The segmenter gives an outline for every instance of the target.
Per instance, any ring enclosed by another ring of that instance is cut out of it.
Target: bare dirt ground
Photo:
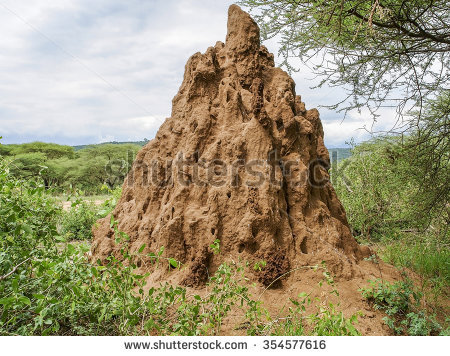
[[[69,211],[71,207],[72,202],[70,201],[66,201],[62,202],[62,207],[64,211]],[[92,202],[97,206],[98,206],[104,203],[105,200],[96,200],[90,201],[92,200],[85,200],[88,201]]]

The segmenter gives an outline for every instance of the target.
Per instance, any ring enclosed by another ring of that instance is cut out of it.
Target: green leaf
[[[138,252],[139,254],[142,253],[146,246],[146,244],[144,244],[139,248]]]
[[[22,228],[26,233],[31,234],[32,234],[32,230],[31,227],[25,224],[24,225],[23,223]]]
[[[22,303],[30,306],[31,305],[31,301],[28,297],[21,295],[23,296],[19,296],[18,299],[18,301]]]
[[[178,261],[172,258],[169,258],[168,260],[171,267],[176,268],[178,268],[180,264]]]
[[[68,244],[67,247],[68,254],[70,255],[74,254],[75,250],[75,248],[72,244]]]
[[[98,322],[101,323],[104,317],[106,312],[107,306],[105,305],[102,309],[101,314],[98,319]]]
[[[158,256],[161,256],[163,254],[164,250],[164,246],[161,246],[158,253]]]
[[[0,301],[0,305],[4,305],[6,307],[14,302],[15,298],[14,297],[10,297],[8,298],[1,298]]]
[[[17,293],[18,291],[18,279],[13,279],[15,280],[12,280],[11,286],[14,292]]]

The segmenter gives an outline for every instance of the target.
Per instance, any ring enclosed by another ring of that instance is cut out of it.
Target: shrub
[[[60,224],[60,233],[68,240],[87,240],[92,238],[91,229],[93,225],[99,217],[98,213],[98,209],[94,204],[94,203],[81,200],[78,200],[73,203],[69,211],[64,212],[61,217]]]
[[[401,151],[397,138],[391,137],[386,137],[364,143],[353,148],[351,157],[341,162],[337,172],[332,172],[336,190],[347,212],[349,221],[356,235],[372,238],[377,238],[396,229],[408,229],[420,226],[420,222],[413,219],[413,211],[410,202],[417,188],[412,182],[403,180],[403,175],[408,169],[408,163],[402,158]]]
[[[351,158],[344,160],[331,173],[337,193],[345,208],[351,226],[356,237],[365,242],[378,243],[380,254],[384,260],[399,267],[411,268],[423,276],[436,292],[442,293],[447,289],[450,281],[449,249],[448,208],[448,168],[448,155],[439,156],[433,164],[436,170],[429,179],[424,179],[424,160],[433,160],[433,157],[423,157],[418,161],[413,154],[412,150],[417,137],[413,135],[404,138],[390,136],[380,137],[353,147]],[[425,198],[427,191],[429,196]]]
[[[423,295],[415,289],[412,281],[407,279],[392,284],[380,281],[370,281],[371,286],[366,288],[361,289],[363,297],[373,304],[374,308],[382,310],[386,313],[386,317],[382,318],[385,322],[393,331],[397,335],[403,334],[412,335],[434,335],[440,332],[442,328],[436,320],[434,316],[430,316],[426,314],[425,310],[421,309],[421,300]]]
[[[10,272],[16,266],[21,263],[17,270],[23,270],[28,268],[31,262],[24,263],[25,260],[29,261],[42,256],[44,248],[50,250],[54,248],[53,244],[56,233],[56,223],[61,211],[54,199],[47,194],[42,183],[31,181],[26,181],[12,177],[9,170],[9,162],[0,158],[0,217],[0,271],[0,276]]]

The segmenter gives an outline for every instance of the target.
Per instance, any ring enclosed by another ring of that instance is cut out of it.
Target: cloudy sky
[[[0,0],[0,134],[3,143],[23,143],[37,140],[72,145],[113,141],[129,141],[153,138],[164,118],[170,115],[172,99],[181,84],[185,64],[190,55],[198,51],[203,52],[218,40],[225,41],[227,8],[233,1],[219,0],[31,0]],[[342,123],[342,115],[319,107],[325,131],[325,140],[328,147],[345,147],[345,142],[353,138],[358,141],[368,138],[367,132],[358,129],[371,123],[368,115],[351,114]],[[296,91],[310,108],[333,103],[340,94],[336,89],[323,88],[312,90],[312,74],[305,68],[292,76],[296,83]],[[392,113],[386,112],[380,125],[387,125],[392,118]],[[277,53],[277,42],[265,43],[271,52]]]

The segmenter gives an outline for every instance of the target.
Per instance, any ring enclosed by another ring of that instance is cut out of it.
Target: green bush
[[[436,320],[434,316],[429,316],[421,306],[421,302],[423,294],[415,289],[412,281],[407,279],[391,284],[379,280],[370,282],[372,286],[361,289],[362,295],[377,309],[383,310],[387,315],[383,319],[388,326],[392,329],[395,334],[399,335],[403,334],[416,336],[431,335],[435,335],[442,331],[442,328]]]
[[[123,189],[119,186],[114,189],[109,188],[107,185],[103,185],[100,191],[107,192],[109,196],[109,198],[104,201],[100,207],[98,213],[99,217],[106,217],[115,207],[121,196],[122,190]]]
[[[10,173],[10,162],[0,159],[0,275],[7,273],[22,262],[21,269],[25,269],[31,262],[23,263],[34,258],[40,258],[43,254],[44,249],[51,250],[54,246],[53,242],[56,235],[56,222],[61,213],[61,208],[56,204],[54,199],[46,193],[44,185],[39,182],[16,179]]]
[[[448,194],[445,189],[448,184],[445,171],[448,161],[444,155],[436,158],[439,162],[432,163],[436,174],[428,178],[424,177],[423,166],[425,158],[414,159],[413,145],[417,138],[413,136],[404,138],[388,136],[378,138],[354,147],[351,158],[344,160],[332,172],[332,179],[338,195],[347,213],[348,220],[356,237],[362,241],[377,244],[382,259],[399,267],[410,268],[422,275],[436,292],[447,294],[450,281],[449,247],[450,239],[448,207]]]
[[[394,137],[385,137],[358,145],[353,149],[351,158],[342,161],[338,168],[338,172],[332,172],[334,184],[338,195],[347,212],[349,221],[356,235],[361,235],[367,238],[380,238],[383,234],[390,233],[394,230],[417,228],[424,224],[416,220],[411,202],[417,189],[416,183],[405,181],[403,177],[409,169],[409,164],[402,157],[398,139]]]
[[[62,214],[60,222],[60,233],[68,240],[89,240],[93,237],[91,231],[92,227],[99,217],[98,213],[98,209],[93,203],[82,200],[77,200],[68,211],[66,211]]]

